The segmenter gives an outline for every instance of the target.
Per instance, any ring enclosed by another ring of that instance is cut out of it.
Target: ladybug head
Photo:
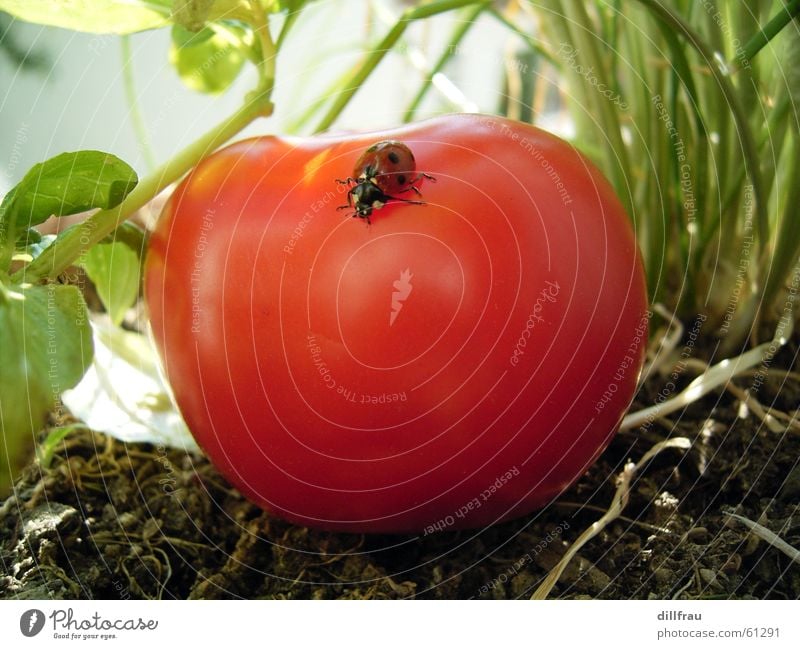
[[[353,201],[355,210],[359,216],[364,217],[371,215],[374,209],[379,209],[384,206],[388,198],[380,188],[372,182],[361,182],[353,188]]]

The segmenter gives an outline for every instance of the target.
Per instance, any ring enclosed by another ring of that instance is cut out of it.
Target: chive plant
[[[717,3],[706,0],[641,0],[637,2],[550,0],[520,3],[520,18],[538,26],[542,35],[540,42],[565,83],[564,102],[573,115],[576,128],[575,142],[606,168],[635,223],[646,266],[651,298],[668,304],[685,318],[704,314],[730,352],[748,336],[759,338],[757,324],[772,325],[784,315],[791,315],[798,286],[800,171],[800,118],[797,113],[800,96],[800,2]]]

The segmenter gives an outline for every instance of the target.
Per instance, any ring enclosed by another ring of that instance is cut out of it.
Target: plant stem
[[[276,43],[276,49],[279,50],[288,34],[291,29],[299,17],[303,8],[302,4],[297,8],[290,8],[284,24],[278,36]]]
[[[523,30],[505,15],[494,8],[490,7],[487,13],[521,39],[538,55],[542,57],[555,67],[558,67],[558,63],[555,57],[546,49],[542,46],[540,41],[541,35],[535,38]]]
[[[258,0],[251,0],[253,19],[253,27],[261,46],[261,59],[258,66],[260,78],[260,87],[266,89],[271,89],[274,85],[276,57],[277,51],[270,33],[266,15]]]
[[[795,16],[800,15],[800,0],[792,0],[781,10],[760,30],[744,45],[740,55],[735,65],[731,66],[734,72],[739,70],[746,66],[764,46],[782,30]]]
[[[259,116],[268,116],[272,110],[272,105],[267,98],[269,92],[258,90],[247,97],[245,103],[236,112],[140,181],[120,205],[111,209],[98,211],[85,221],[63,232],[40,256],[12,276],[12,281],[34,283],[46,278],[54,279],[89,249],[113,231],[123,222],[168,186],[179,179],[213,151],[238,133]]]
[[[122,35],[120,39],[123,63],[122,68],[125,95],[129,106],[132,124],[137,140],[140,145],[145,162],[149,170],[156,168],[156,160],[148,132],[143,119],[135,87],[131,39],[129,35]]]
[[[423,83],[415,97],[411,101],[404,114],[403,121],[408,122],[412,120],[418,107],[431,87],[435,76],[439,73],[454,54],[458,46],[480,15],[488,6],[489,2],[481,2],[466,13],[450,39],[449,43],[438,60],[426,75]]]
[[[783,209],[782,218],[774,225],[774,245],[772,250],[765,252],[759,260],[761,276],[765,278],[761,297],[764,305],[769,308],[789,276],[793,267],[797,262],[800,251],[800,220],[797,216],[797,206],[800,202],[800,183],[797,179],[800,172],[800,157],[797,152],[800,147],[800,134],[791,129],[791,141],[783,161],[785,165],[783,178],[779,172],[776,182],[782,184],[787,188],[780,203],[776,206],[776,210]]]
[[[324,131],[330,127],[373,71],[401,37],[411,22],[463,7],[475,4],[482,0],[437,0],[432,2],[406,10],[389,32],[378,45],[370,49],[370,53],[363,65],[358,68],[346,82],[343,90],[338,96],[315,130],[316,133]]]

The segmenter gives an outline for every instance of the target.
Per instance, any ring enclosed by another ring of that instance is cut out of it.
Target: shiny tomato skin
[[[536,128],[500,118],[476,115],[450,115],[389,131],[308,138],[261,137],[238,142],[206,158],[173,193],[152,236],[145,271],[145,292],[154,338],[175,397],[190,430],[217,468],[246,496],[283,519],[319,528],[363,532],[422,532],[483,526],[525,514],[551,501],[580,476],[608,444],[635,391],[647,334],[645,280],[632,229],[621,205],[601,173],[569,144]],[[373,143],[388,139],[402,141],[412,149],[418,168],[438,179],[418,183],[425,206],[393,203],[373,212],[370,225],[335,208],[346,202],[347,187],[334,182],[351,174],[354,162]]]

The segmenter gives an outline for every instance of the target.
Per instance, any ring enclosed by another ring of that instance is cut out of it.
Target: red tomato
[[[641,367],[647,327],[645,281],[632,230],[621,205],[601,173],[569,144],[536,128],[495,117],[455,114],[386,132],[301,139],[262,137],[239,142],[209,157],[175,190],[151,239],[145,282],[153,333],[178,404],[191,431],[219,470],[250,499],[288,521],[326,529],[373,532],[425,532],[487,525],[524,514],[550,501],[580,476],[607,445],[632,397]],[[425,205],[391,203],[373,212],[371,225],[335,208],[346,202],[347,186],[334,182],[351,174],[354,162],[373,142],[398,139],[412,149],[418,169],[437,178],[418,183]]]

